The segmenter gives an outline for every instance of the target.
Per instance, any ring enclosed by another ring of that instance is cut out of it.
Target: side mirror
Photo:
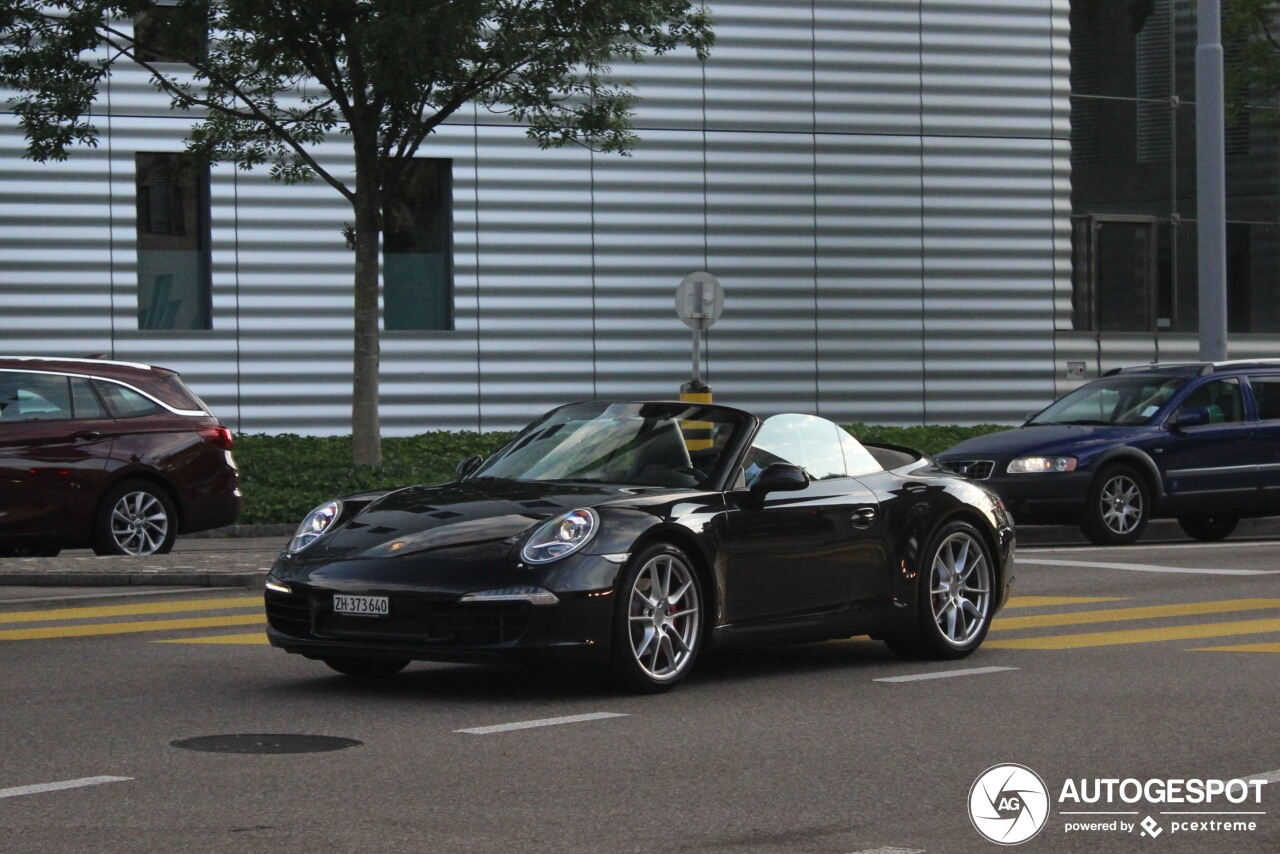
[[[484,461],[483,457],[479,455],[474,455],[463,460],[457,464],[455,471],[456,480],[461,481],[466,479],[476,472]]]
[[[1205,425],[1211,423],[1211,417],[1208,409],[1204,407],[1192,407],[1180,410],[1175,416],[1172,426],[1173,430],[1181,430],[1190,427]]]
[[[779,462],[770,464],[757,476],[750,486],[750,492],[756,496],[762,496],[770,492],[781,491],[796,491],[805,489],[810,484],[810,479],[807,473],[801,468],[792,464]]]

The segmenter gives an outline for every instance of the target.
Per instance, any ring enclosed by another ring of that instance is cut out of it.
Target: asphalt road
[[[978,811],[988,831],[1007,833],[1043,817],[1043,830],[1019,849],[1030,851],[1268,852],[1280,851],[1280,542],[1235,540],[1222,544],[1020,549],[1014,599],[979,652],[960,663],[905,662],[865,639],[709,656],[689,683],[664,696],[619,696],[582,673],[418,664],[384,685],[359,684],[263,644],[259,595],[238,589],[79,591],[10,588],[0,606],[0,852],[98,851],[554,852],[992,852],[970,817],[970,789],[990,766],[1017,762],[1042,778],[1048,795],[1024,794],[1021,808],[984,780]],[[219,735],[259,735],[235,741],[259,750],[281,745],[289,735],[338,737],[360,743],[328,752],[285,754],[200,752],[174,746],[174,741]],[[1251,779],[1278,781],[1229,787],[1259,802],[1157,803],[1169,780]],[[1124,794],[1146,785],[1138,802],[1086,800],[1108,778]],[[1192,824],[1253,823],[1255,830],[1192,830]]]

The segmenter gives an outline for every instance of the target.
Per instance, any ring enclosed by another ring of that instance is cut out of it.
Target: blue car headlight
[[[584,508],[570,511],[547,521],[538,527],[526,542],[521,552],[521,558],[528,564],[545,564],[567,556],[579,550],[589,542],[599,528],[599,519],[594,510]]]
[[[287,548],[288,554],[295,554],[304,549],[323,536],[334,524],[341,515],[342,507],[342,501],[332,500],[320,505],[311,511],[304,519],[296,531]]]
[[[1007,467],[1007,473],[1014,474],[1049,473],[1070,472],[1075,471],[1077,464],[1077,458],[1068,456],[1058,456],[1054,457],[1025,457],[1012,460]]]

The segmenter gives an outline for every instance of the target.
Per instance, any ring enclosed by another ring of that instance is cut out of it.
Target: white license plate
[[[381,617],[389,615],[389,598],[384,596],[368,596],[335,594],[333,604],[334,612],[339,614],[359,616]]]

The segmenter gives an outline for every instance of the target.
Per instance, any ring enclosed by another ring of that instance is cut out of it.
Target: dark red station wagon
[[[237,468],[231,453],[232,434],[171,369],[96,359],[0,357],[0,556],[57,554],[60,549],[91,546],[98,554],[150,555],[169,552],[178,535],[229,525],[238,517],[242,502]]]

